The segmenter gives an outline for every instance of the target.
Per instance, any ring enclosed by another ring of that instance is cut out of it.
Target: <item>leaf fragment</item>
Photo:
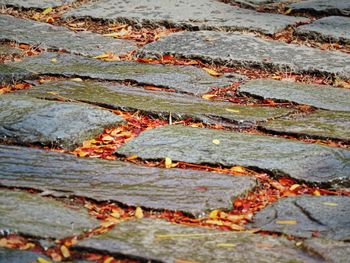
[[[203,97],[201,98],[208,100],[209,100],[217,95],[209,94],[205,94],[201,96]]]
[[[219,243],[215,246],[220,247],[228,247],[226,248],[232,247],[230,248],[235,247],[237,246],[237,244],[229,243]]]
[[[70,257],[70,253],[68,248],[64,245],[63,244],[60,248],[60,250],[62,254],[65,258],[69,258]]]
[[[244,168],[240,166],[233,166],[230,170],[233,172],[241,173],[245,173],[246,172],[245,168]]]
[[[294,184],[288,189],[292,191],[298,188],[299,187],[301,186],[298,184]]]
[[[212,76],[218,77],[223,75],[223,74],[216,71],[212,69],[206,68],[205,67],[202,69]]]
[[[333,202],[322,202],[323,205],[330,206],[338,206],[338,204]]]
[[[109,256],[105,259],[104,259],[103,263],[111,263],[114,259],[115,258]]]
[[[220,140],[216,139],[215,138],[212,142],[213,144],[218,145],[220,144]]]
[[[52,12],[53,11],[52,7],[49,7],[45,9],[42,13],[44,15],[46,15]]]
[[[282,225],[296,225],[297,223],[297,221],[295,220],[278,220],[274,223]]]
[[[209,217],[209,218],[214,219],[218,218],[220,211],[221,210],[214,210],[210,212]]]
[[[40,256],[37,260],[37,262],[42,263],[51,263],[51,261],[49,261],[41,257]]]
[[[166,157],[165,160],[165,167],[168,168],[172,168],[172,159],[168,157]]]
[[[143,211],[141,207],[137,207],[135,211],[135,217],[138,219],[142,219],[144,216]]]
[[[225,108],[226,111],[235,113],[239,113],[241,111],[234,109]]]

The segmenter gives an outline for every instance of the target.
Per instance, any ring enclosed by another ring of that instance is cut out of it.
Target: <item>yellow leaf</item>
[[[167,157],[165,159],[165,167],[168,168],[172,168],[172,162],[171,158]]]
[[[204,99],[209,100],[217,95],[210,94],[206,94],[201,97]]]
[[[60,248],[62,255],[66,258],[70,257],[70,253],[68,248],[66,246],[62,245]]]
[[[137,159],[139,157],[137,155],[133,155],[128,157],[125,159],[129,161]]]
[[[52,57],[51,62],[56,63],[57,62],[57,58],[53,58]]]
[[[112,216],[115,218],[119,219],[121,215],[120,214],[118,211],[114,211],[111,213],[111,217]]]
[[[220,226],[224,225],[222,221],[216,220],[206,220],[207,225],[208,224],[211,224]]]
[[[231,112],[238,113],[241,111],[234,109],[225,108],[226,111]]]
[[[243,231],[244,229],[245,228],[241,226],[236,224],[230,223],[226,225],[229,226],[232,230]]]
[[[103,34],[103,36],[108,37],[114,37],[118,36],[118,32],[115,32],[111,33]]]
[[[110,263],[115,259],[112,257],[108,257],[102,262],[105,263]]]
[[[135,211],[135,217],[138,219],[140,219],[144,217],[143,212],[141,208],[142,207],[137,207]]]
[[[276,224],[287,225],[293,225],[297,224],[297,221],[295,220],[279,220],[275,222]]]
[[[77,82],[81,82],[84,81],[80,78],[73,78],[69,80],[71,80],[72,81]]]
[[[291,13],[293,9],[292,8],[288,8],[288,10],[286,10],[284,14],[287,15]]]
[[[333,202],[322,202],[323,205],[330,206],[338,206],[338,204]]]
[[[43,258],[39,257],[37,260],[37,262],[42,263],[51,263],[51,261],[46,260]]]
[[[294,190],[300,186],[299,184],[294,184],[288,189],[292,191]]]
[[[203,70],[204,70],[209,74],[212,76],[218,77],[223,75],[223,74],[216,71],[212,69],[207,68],[203,68]]]
[[[111,57],[110,56],[110,54],[109,53],[105,53],[94,57],[96,59],[103,59]]]
[[[53,11],[52,7],[49,7],[45,9],[42,13],[44,15],[46,15]]]
[[[321,193],[317,190],[316,189],[313,193],[313,195],[317,196],[321,196]]]
[[[220,144],[220,140],[216,139],[215,138],[212,142],[213,144],[218,145]]]
[[[78,157],[85,157],[89,155],[89,153],[81,150],[78,150],[74,152]]]
[[[210,212],[209,217],[212,219],[218,218],[218,216],[220,212],[220,210],[214,210]]]
[[[235,247],[238,245],[231,243],[219,243],[215,246],[220,247]]]
[[[246,172],[245,168],[244,168],[240,166],[233,166],[230,170],[233,172],[243,173]]]
[[[107,227],[114,226],[116,222],[106,221],[104,221],[99,224],[103,227],[109,228]],[[106,229],[103,229],[102,232],[103,233],[107,231]]]

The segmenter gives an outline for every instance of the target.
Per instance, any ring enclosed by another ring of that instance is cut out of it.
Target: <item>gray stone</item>
[[[132,206],[139,206],[156,209],[178,210],[194,215],[200,215],[215,209],[221,209],[228,210],[232,209],[232,201],[237,197],[243,195],[255,187],[256,183],[253,178],[244,176],[236,176],[192,170],[152,168],[139,166],[125,162],[86,158],[78,158],[72,155],[45,151],[37,149],[0,145],[0,185],[32,188],[48,192],[52,191],[59,195],[88,197],[100,201],[113,201]]]
[[[303,1],[289,5],[289,7],[293,9],[294,12],[306,12],[318,14],[335,15],[342,15],[349,16],[350,14],[350,2],[347,0],[306,0],[308,1]]]
[[[226,87],[236,81],[246,79],[242,76],[233,74],[231,78],[221,77],[213,77],[203,70],[192,66],[159,65],[153,64],[130,62],[106,62],[95,59],[87,58],[75,55],[50,53],[45,53],[39,56],[28,58],[21,62],[15,63],[11,63],[11,65],[34,71],[40,74],[51,75],[58,75],[70,77],[75,76],[85,77],[108,80],[125,80],[132,81],[147,85],[152,85],[174,89],[178,91],[197,95],[207,93],[214,87]]]
[[[138,54],[139,56],[150,57],[155,57],[167,54],[188,58],[193,58],[200,59],[207,62],[222,64],[230,66],[247,66],[258,67],[269,70],[279,70],[288,72],[305,73],[312,73],[328,75],[337,75],[343,78],[350,79],[350,55],[339,51],[328,51],[292,44],[290,44],[262,39],[251,34],[247,34],[220,32],[201,31],[199,32],[182,32],[173,34],[158,41],[147,45],[142,48]]]
[[[338,111],[350,111],[350,89],[338,88],[330,86],[318,85],[309,85],[297,83],[272,80],[251,80],[239,87],[238,92],[242,94],[247,94],[260,97],[266,99],[271,99],[294,102],[300,104],[305,104],[322,109]]]
[[[17,48],[15,48],[5,45],[0,44],[0,56],[7,55],[20,54],[21,52],[21,50]]]
[[[308,239],[303,242],[303,248],[311,254],[319,256],[327,262],[336,263],[345,263],[349,261],[350,253],[350,244],[347,242],[338,241],[316,238]]]
[[[350,197],[343,196],[303,196],[301,197],[289,197],[278,201],[258,212],[253,219],[252,227],[257,227],[267,231],[279,232],[294,236],[303,237],[311,237],[315,235],[336,240],[350,240]]]
[[[29,251],[10,249],[0,247],[0,263],[28,263],[32,262],[33,263],[37,263],[37,261],[36,261],[39,257],[45,259],[45,260],[49,260],[50,259],[41,254]]]
[[[277,119],[261,125],[261,128],[267,131],[279,134],[287,134],[307,136],[312,138],[327,139],[341,140],[350,143],[350,112],[343,112],[325,111],[319,110],[315,112],[308,115],[291,118]]]
[[[0,84],[5,83],[10,84],[20,80],[33,78],[34,74],[31,72],[21,68],[18,68],[2,64],[0,64]]]
[[[89,56],[97,56],[109,51],[116,53],[126,53],[137,48],[134,42],[126,40],[120,40],[103,37],[97,34],[89,32],[73,32],[63,27],[55,26],[45,23],[29,20],[17,18],[7,15],[0,15],[0,39],[5,40],[14,41],[18,43],[25,43],[33,45],[38,45],[42,48],[52,50],[64,50],[68,52]]]
[[[44,9],[50,7],[56,7],[60,6],[74,2],[74,0],[0,0],[0,5],[7,6],[12,6],[20,8],[27,8]]]
[[[258,31],[268,34],[273,34],[284,29],[288,26],[301,22],[305,22],[309,20],[301,17],[295,17],[276,14],[270,14],[260,13],[252,10],[248,10],[229,5],[213,0],[183,0],[175,2],[171,0],[130,0],[126,2],[122,0],[104,0],[67,12],[66,17],[72,17],[79,18],[90,17],[94,19],[112,20],[124,23],[132,23],[142,26],[149,25],[156,26],[163,25],[180,28],[201,29],[228,30],[244,30]]]
[[[326,17],[315,21],[313,23],[301,26],[296,29],[296,34],[300,35],[306,38],[311,38],[315,39],[319,41],[330,42],[338,42],[344,44],[350,44],[350,18],[346,17],[335,16]]]
[[[0,96],[0,139],[6,142],[22,144],[38,144],[53,147],[60,147],[68,149],[72,149],[83,142],[84,140],[92,138],[103,132],[104,128],[114,126],[123,122],[122,118],[108,111],[89,105],[48,101],[12,94],[8,94]]]
[[[137,110],[147,114],[151,114],[164,119],[168,119],[170,114],[173,120],[183,120],[188,118],[208,124],[218,124],[230,127],[248,127],[254,125],[258,122],[290,113],[290,110],[281,108],[263,107],[234,106],[230,103],[213,102],[187,95],[167,92],[150,91],[135,87],[128,87],[121,85],[113,85],[95,82],[72,82],[62,81],[39,86],[23,92],[25,94],[39,98],[54,99],[70,99],[82,101],[114,109],[120,109],[129,111],[133,111]]]
[[[0,231],[12,232],[16,232],[22,235],[43,238],[50,238],[61,239],[65,237],[81,234],[85,230],[91,229],[97,227],[99,225],[97,220],[89,217],[87,211],[80,209],[68,209],[63,203],[53,200],[44,198],[38,195],[30,194],[26,192],[22,192],[10,190],[0,189]],[[42,161],[38,160],[38,164]]]
[[[143,220],[123,222],[115,228],[107,233],[84,240],[75,245],[75,249],[80,250],[89,250],[106,251],[113,255],[125,255],[149,262],[227,262],[316,262],[316,260],[304,254],[296,249],[293,243],[283,238],[274,238],[270,236],[265,236],[228,231],[221,231],[210,229],[193,227],[173,224],[159,219],[143,219]]]
[[[237,3],[241,5],[241,7],[248,8],[256,8],[260,6],[273,6],[274,4],[290,2],[296,1],[298,0],[229,0],[233,3]]]
[[[229,166],[238,165],[255,169],[265,170],[277,176],[283,175],[287,175],[299,180],[311,183],[332,185],[335,187],[339,185],[350,185],[350,151],[346,149],[341,149],[318,145],[265,136],[261,136],[243,133],[171,125],[157,128],[144,132],[140,135],[117,150],[117,153],[128,156],[136,155],[144,159],[157,159],[166,157],[170,157],[173,161],[182,161],[192,163],[196,163],[221,164],[225,166]],[[220,144],[213,143],[214,139],[219,140]]]

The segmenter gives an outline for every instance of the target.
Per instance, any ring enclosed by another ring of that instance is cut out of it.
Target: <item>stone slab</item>
[[[85,230],[91,229],[99,226],[98,221],[92,217],[90,218],[86,210],[82,209],[68,209],[63,203],[36,195],[18,191],[0,189],[1,196],[0,199],[0,231],[12,232],[16,232],[22,235],[43,238],[52,238],[59,239],[80,234]]]
[[[122,118],[109,111],[96,107],[82,104],[47,101],[29,97],[12,94],[9,94],[0,96],[0,140],[10,143],[25,144],[38,144],[53,147],[61,147],[67,149],[73,149],[85,140],[93,138],[103,132],[104,128],[115,126],[124,122]]]
[[[23,80],[25,79],[29,79],[33,78],[35,74],[25,69],[15,67],[2,64],[0,64],[0,84],[11,84],[17,81]]]
[[[19,250],[11,249],[4,248],[0,247],[0,263],[37,263],[37,260],[39,257],[45,259],[45,260],[49,260],[49,258],[42,254],[37,253],[35,252]]]
[[[24,19],[17,18],[7,15],[0,15],[0,39],[5,40],[14,41],[18,43],[24,43],[32,45],[37,45],[42,48],[52,50],[63,50],[72,53],[89,56],[95,56],[100,55],[106,52],[113,52],[117,54],[122,53],[126,53],[136,49],[136,45],[134,42],[127,40],[120,40],[104,37],[94,33],[88,32],[78,32],[76,33],[63,27],[55,26],[45,23]]]
[[[297,83],[272,80],[251,80],[242,85],[238,89],[239,94],[246,94],[259,97],[266,99],[271,99],[294,102],[300,104],[306,104],[317,108],[336,111],[343,111],[350,112],[350,89],[338,88],[330,86],[320,85],[308,85]]]
[[[155,209],[179,210],[189,214],[198,216],[214,209],[221,209],[228,210],[232,209],[232,202],[237,196],[241,196],[255,187],[256,183],[253,178],[244,176],[235,176],[191,170],[175,169],[164,169],[139,166],[125,162],[86,158],[78,158],[72,155],[45,151],[37,149],[0,145],[0,185],[32,188],[44,191],[52,191],[60,195],[71,195],[87,197],[100,201],[113,201],[132,206],[140,206]]]
[[[308,239],[303,242],[303,248],[311,254],[319,256],[327,262],[337,263],[335,262],[344,263],[349,262],[350,252],[350,246],[349,242],[336,241],[332,240],[317,238],[311,238],[313,239]]]
[[[273,238],[269,236],[264,236],[228,231],[221,231],[210,229],[193,227],[173,224],[159,219],[143,219],[143,220],[123,222],[115,228],[107,233],[84,240],[75,245],[75,249],[80,250],[85,250],[104,251],[113,255],[120,255],[120,254],[139,259],[146,262],[216,262],[220,263],[227,262],[317,262],[313,258],[297,250],[293,243],[283,238]]]
[[[350,44],[350,17],[332,16],[329,17],[325,17],[321,19],[317,20],[310,24],[304,25],[299,27],[295,30],[296,34],[300,35],[306,38],[311,38],[315,39],[319,41],[328,42],[338,42],[344,44]]]
[[[282,118],[273,120],[265,124],[265,123],[260,126],[263,130],[279,134],[288,134],[305,136],[312,138],[327,139],[342,140],[340,141],[350,142],[350,112],[343,112],[327,111],[319,110],[315,112],[308,115],[295,117]]]
[[[17,48],[15,48],[5,45],[0,44],[0,56],[5,55],[20,54],[21,52],[21,50]]]
[[[289,8],[292,8],[294,12],[307,12],[315,14],[330,15],[339,15],[350,16],[350,2],[347,0],[310,0],[306,1],[303,1],[295,3],[289,5]]]
[[[118,149],[116,153],[128,156],[136,155],[144,159],[160,159],[165,157],[169,157],[174,161],[179,161],[202,164],[202,163],[215,164],[220,164],[226,166],[238,165],[255,169],[261,169],[269,172],[276,176],[287,175],[298,180],[305,181],[310,183],[331,185],[335,187],[339,185],[350,185],[350,162],[349,164],[350,151],[346,149],[341,149],[313,144],[266,136],[261,136],[243,133],[188,127],[177,125],[172,125],[157,128],[144,132],[133,140],[128,142]],[[219,140],[219,144],[212,143],[214,139]]]
[[[45,9],[51,7],[56,7],[61,6],[65,4],[73,3],[75,1],[73,0],[0,0],[0,6],[11,6],[19,8],[26,8]]]
[[[192,66],[182,66],[164,65],[130,62],[107,62],[69,54],[43,53],[42,55],[25,59],[21,62],[10,63],[10,65],[31,70],[40,74],[51,75],[57,75],[70,77],[75,76],[92,78],[97,79],[125,81],[126,80],[136,82],[143,84],[164,87],[177,90],[177,91],[187,93],[198,95],[209,92],[214,87],[226,87],[230,85],[234,82],[246,79],[243,75],[233,74],[228,77],[213,77],[203,70]]]
[[[339,51],[327,51],[294,44],[288,44],[280,42],[262,39],[251,34],[247,34],[223,32],[198,31],[200,32],[183,32],[175,33],[156,42],[144,46],[138,53],[139,56],[148,57],[158,57],[167,54],[182,57],[200,59],[207,62],[221,64],[231,66],[244,66],[257,67],[269,70],[279,70],[288,72],[305,73],[312,73],[328,75],[337,75],[342,78],[350,79],[350,55]]]
[[[301,197],[290,197],[282,199],[263,209],[254,216],[252,226],[260,228],[263,230],[283,233],[289,235],[308,238],[317,235],[320,237],[338,240],[350,240],[350,197],[332,196],[303,196]],[[295,221],[296,224],[283,224],[284,221]]]
[[[112,85],[95,82],[72,82],[62,81],[36,87],[21,93],[39,98],[54,99],[70,99],[82,101],[113,109],[120,109],[130,111],[138,111],[165,119],[168,119],[170,114],[173,120],[182,120],[191,118],[195,121],[199,121],[208,124],[217,124],[229,127],[249,127],[263,121],[288,114],[290,110],[282,108],[264,107],[254,107],[234,105],[231,103],[213,102],[187,95],[167,92],[149,91],[139,87],[128,87],[121,85]]]
[[[301,17],[295,17],[277,14],[265,14],[250,10],[243,9],[214,0],[183,0],[179,1],[165,0],[160,1],[156,0],[130,0],[126,2],[122,0],[106,0],[81,7],[66,13],[66,17],[83,18],[89,17],[94,19],[111,20],[126,23],[132,23],[141,26],[160,26],[158,25],[182,28],[199,29],[230,30],[246,30],[257,31],[268,34],[273,34],[284,29],[288,26],[301,22],[305,22],[309,20]]]

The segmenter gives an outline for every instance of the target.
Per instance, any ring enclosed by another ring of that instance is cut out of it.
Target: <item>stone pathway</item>
[[[347,262],[350,255],[350,70],[349,2],[344,0],[306,0],[302,1],[272,0],[186,0],[176,1],[136,0],[62,1],[0,0],[0,262],[32,262],[43,263],[54,261],[85,262],[175,262],[179,263],[218,262]]]

